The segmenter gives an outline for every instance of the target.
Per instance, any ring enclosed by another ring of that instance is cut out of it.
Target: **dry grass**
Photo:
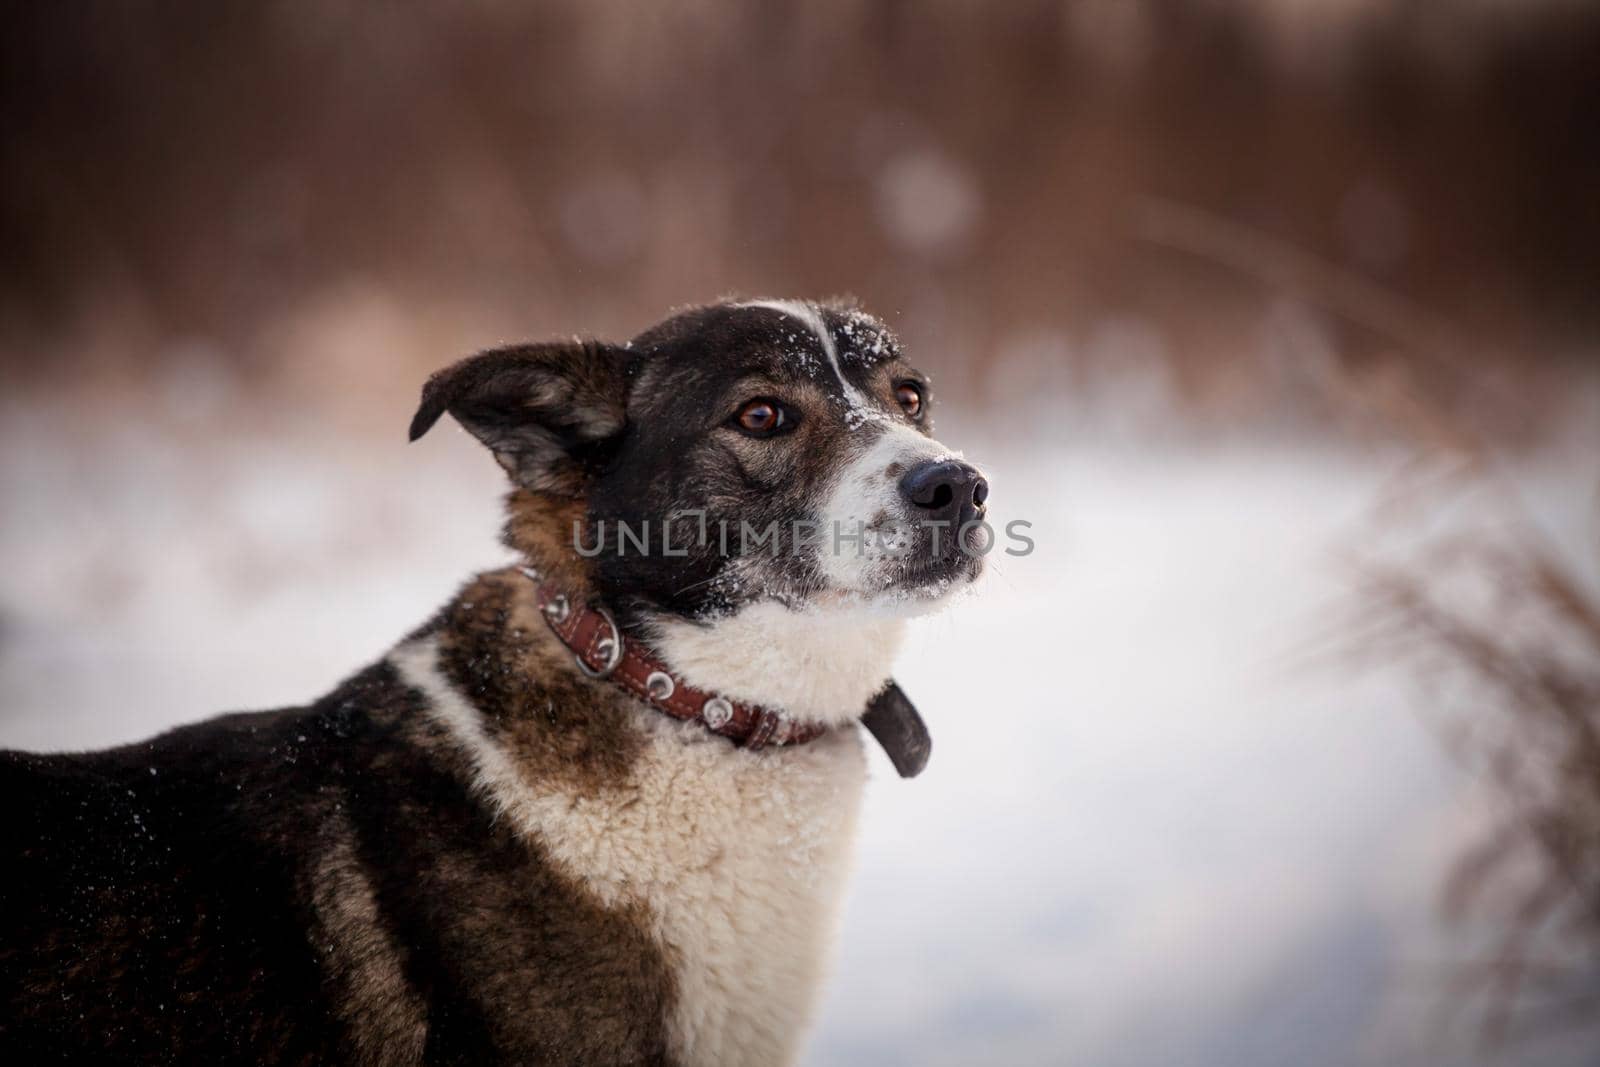
[[[1445,995],[1446,1018],[1472,1017],[1486,1046],[1495,1048],[1600,1020],[1600,594],[1581,564],[1546,536],[1519,492],[1519,478],[1484,435],[1431,398],[1417,368],[1467,375],[1482,361],[1461,357],[1470,340],[1366,280],[1246,228],[1178,205],[1150,203],[1142,219],[1142,237],[1243,273],[1387,337],[1405,357],[1374,364],[1335,359],[1320,367],[1322,391],[1365,433],[1381,426],[1386,440],[1404,442],[1410,459],[1374,509],[1369,535],[1349,557],[1357,595],[1340,629],[1340,647],[1368,664],[1405,667],[1426,695],[1425,708],[1451,751],[1493,797],[1494,820],[1456,862],[1440,893],[1440,912],[1477,946],[1467,962],[1451,967]]]
[[[1452,1005],[1478,1014],[1484,1039],[1494,1046],[1563,1023],[1600,1018],[1600,603],[1592,590],[1539,539],[1512,540],[1474,531],[1445,531],[1422,540],[1408,564],[1369,562],[1358,570],[1367,619],[1361,643],[1368,654],[1409,664],[1429,690],[1446,739],[1459,758],[1492,788],[1497,804],[1496,821],[1458,861],[1442,892],[1442,912],[1452,921],[1493,931],[1478,959],[1460,968],[1450,990]]]

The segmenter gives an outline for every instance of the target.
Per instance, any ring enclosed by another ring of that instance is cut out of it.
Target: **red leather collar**
[[[627,640],[604,609],[576,602],[547,582],[532,568],[522,567],[518,570],[535,583],[538,608],[553,632],[571,650],[580,669],[590,677],[607,679],[677,720],[697,722],[706,729],[729,739],[737,746],[755,750],[770,746],[792,746],[806,743],[826,733],[826,726],[798,723],[776,711],[728,699],[689,685],[639,642]]]

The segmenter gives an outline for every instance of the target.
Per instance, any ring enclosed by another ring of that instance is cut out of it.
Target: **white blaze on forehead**
[[[845,395],[846,402],[853,408],[870,409],[871,405],[867,397],[846,379],[842,372],[835,340],[820,312],[815,306],[797,301],[758,301],[739,306],[766,308],[799,320],[816,336],[822,346],[826,358]]]

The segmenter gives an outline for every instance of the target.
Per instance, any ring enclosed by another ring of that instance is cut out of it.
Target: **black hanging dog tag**
[[[926,766],[931,750],[931,737],[917,710],[896,683],[891,680],[883,690],[871,700],[861,720],[886,753],[902,778],[916,777]]]

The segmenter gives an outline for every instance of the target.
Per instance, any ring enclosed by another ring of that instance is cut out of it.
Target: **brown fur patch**
[[[354,844],[354,829],[343,812],[331,822],[328,846],[312,876],[313,940],[322,947],[321,960],[330,987],[337,991],[333,998],[334,1010],[346,1028],[350,1062],[359,1066],[421,1062],[428,1030],[427,1004],[406,978],[407,953],[383,922],[369,873],[363,869]]]
[[[574,668],[570,651],[552,634],[536,607],[533,582],[514,568],[480,575],[445,608],[439,632],[441,668],[456,688],[482,713],[486,733],[506,750],[524,775],[561,784],[576,795],[592,795],[601,790],[623,787],[644,740],[635,723],[642,712],[616,687],[585,678]]]
[[[572,596],[588,596],[592,590],[592,576],[589,560],[577,553],[574,547],[575,530],[583,531],[588,521],[587,499],[572,499],[516,488],[506,498],[507,518],[502,531],[502,541]]]

